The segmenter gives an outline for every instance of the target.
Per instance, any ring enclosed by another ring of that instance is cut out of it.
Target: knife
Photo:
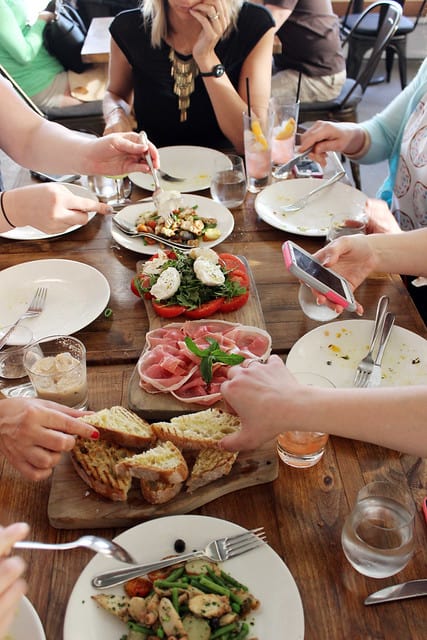
[[[364,602],[365,605],[370,605],[417,597],[423,596],[427,596],[427,579],[418,579],[385,588],[373,593],[366,598]]]
[[[289,172],[294,166],[298,164],[299,161],[305,158],[313,151],[314,145],[303,152],[297,155],[289,161],[275,169],[275,177],[279,177],[283,174]]]
[[[395,320],[394,314],[388,312],[385,316],[382,332],[380,337],[379,346],[372,372],[368,378],[367,387],[378,387],[381,383],[381,378],[382,374],[381,365],[385,349],[388,343]]]

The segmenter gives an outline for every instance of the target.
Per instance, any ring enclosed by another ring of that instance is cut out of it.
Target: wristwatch
[[[200,70],[199,75],[202,77],[214,77],[218,78],[222,76],[225,72],[225,68],[223,64],[218,64],[214,66],[210,72],[201,72]]]

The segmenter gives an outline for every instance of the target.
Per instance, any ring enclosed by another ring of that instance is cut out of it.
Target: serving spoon
[[[25,540],[16,542],[13,546],[16,549],[29,549],[52,550],[67,550],[80,547],[86,547],[93,551],[115,559],[128,564],[137,564],[134,559],[123,547],[112,541],[101,537],[90,535],[85,535],[76,540],[65,543],[47,543]]]

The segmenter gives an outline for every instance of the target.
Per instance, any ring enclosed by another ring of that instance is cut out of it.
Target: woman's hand
[[[127,174],[131,172],[140,172],[149,173],[150,169],[147,164],[145,158],[145,153],[149,150],[155,168],[159,168],[160,164],[158,151],[154,145],[150,142],[147,144],[141,142],[138,133],[134,132],[107,135],[96,139],[88,139],[85,142],[85,160],[88,165],[86,169],[83,173],[87,175],[120,175]]]
[[[46,233],[60,233],[74,225],[85,225],[88,221],[88,212],[103,214],[113,213],[110,206],[91,199],[78,196],[73,193],[63,185],[51,183],[28,186],[6,191],[3,197],[3,206],[9,220],[16,226],[30,225]],[[5,221],[0,217],[0,225],[4,225]],[[10,230],[9,226],[4,226],[5,230]]]
[[[26,566],[24,561],[18,556],[12,557],[8,557],[14,543],[25,538],[28,534],[29,530],[29,526],[25,523],[16,523],[5,528],[0,528],[0,637],[4,638],[11,625],[14,617],[20,600],[27,590],[26,582],[21,577],[25,570]]]
[[[211,69],[217,59],[214,49],[216,45],[230,24],[230,17],[228,5],[224,0],[213,0],[210,2],[203,2],[192,7],[190,14],[200,23],[202,28],[198,38],[194,45],[192,53],[200,69],[205,72]]]
[[[368,198],[365,205],[364,211],[368,218],[367,229],[367,233],[398,233],[403,232],[394,216],[384,200]]]
[[[99,435],[96,428],[76,418],[83,416],[84,412],[78,411],[53,402],[43,400],[24,398],[13,398],[0,401],[0,450],[8,459],[11,464],[27,478],[31,480],[41,480],[49,477],[54,466],[59,462],[62,452],[71,450],[75,443],[75,435],[87,438],[97,439]]]
[[[104,136],[109,134],[116,133],[122,133],[129,132],[133,131],[134,127],[134,123],[132,119],[126,114],[124,110],[119,107],[115,107],[105,118],[106,123],[103,134]]]
[[[301,152],[314,145],[314,149],[310,156],[325,167],[326,161],[326,156],[327,152],[332,151],[347,153],[351,154],[356,153],[362,148],[365,138],[365,133],[357,124],[351,123],[335,123],[322,121],[318,121],[300,136],[300,150]]]

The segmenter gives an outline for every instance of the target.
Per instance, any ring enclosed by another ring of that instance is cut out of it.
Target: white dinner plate
[[[368,352],[374,322],[372,320],[357,319],[353,320],[339,320],[317,327],[303,336],[295,343],[290,351],[286,362],[290,370],[295,372],[306,371],[322,375],[339,387],[352,387],[356,368],[359,362]],[[395,324],[383,357],[381,386],[414,385],[427,384],[427,341],[420,336]]]
[[[24,595],[20,602],[18,610],[8,634],[6,636],[6,640],[47,640],[39,617],[35,609],[29,600]]]
[[[0,233],[0,237],[16,240],[39,240],[52,238],[67,234],[80,228],[85,225],[73,225],[62,232],[51,234],[44,233],[44,232],[31,226],[17,227],[6,232]],[[95,194],[85,187],[69,183],[61,183],[77,196],[84,197],[96,201],[98,200]],[[88,212],[88,222],[97,214],[94,212]]]
[[[209,242],[201,241],[200,245],[204,248],[211,248],[223,242],[231,233],[234,227],[234,218],[231,212],[224,206],[208,198],[189,194],[183,195],[183,205],[191,207],[197,205],[197,212],[201,217],[216,218],[221,235],[217,240]],[[116,242],[122,246],[138,253],[154,255],[159,249],[159,244],[148,245],[144,243],[144,238],[128,236],[112,225],[111,230],[112,235]],[[152,201],[145,203],[143,202],[125,207],[117,214],[117,220],[121,220],[129,225],[134,226],[138,217],[145,211],[155,211],[155,206]]]
[[[45,307],[39,316],[23,320],[22,324],[29,327],[33,333],[33,337],[37,340],[50,335],[60,334],[69,335],[83,328],[95,320],[107,305],[110,294],[110,288],[105,276],[96,269],[81,262],[59,259],[48,259],[21,263],[0,271],[0,326],[12,324],[27,308],[38,286],[47,287],[47,298]]]
[[[254,622],[250,635],[261,640],[277,637],[278,630],[282,629],[285,621],[287,640],[304,640],[304,617],[301,599],[293,577],[281,559],[269,546],[265,545],[245,554],[222,563],[223,569],[248,586],[250,590],[260,601],[260,608],[248,618]],[[178,538],[185,541],[187,551],[203,547],[214,538],[246,531],[236,524],[215,518],[195,515],[180,515],[160,518],[140,524],[119,535],[115,540],[125,547],[140,562],[146,562],[174,554],[174,543]],[[97,592],[91,585],[91,579],[98,573],[119,567],[120,563],[98,554],[91,560],[78,579],[72,592],[66,611],[63,640],[75,640],[80,637],[89,640],[118,640],[126,631],[126,626],[112,615],[98,607],[90,597],[96,593],[123,593],[123,586]]]
[[[259,193],[255,200],[255,209],[262,220],[274,227],[287,232],[303,236],[325,236],[332,216],[341,212],[358,212],[365,204],[367,196],[353,187],[340,182],[334,184],[310,198],[306,206],[301,210],[290,213],[283,213],[279,208],[293,203],[326,181],[326,179],[306,178],[280,181],[269,186]]]
[[[173,146],[169,147],[164,147],[159,149],[160,163],[161,169],[169,174],[181,178],[185,179],[181,182],[171,182],[160,179],[161,189],[168,190],[176,190],[183,193],[203,190],[210,187],[211,178],[215,170],[215,164],[217,159],[226,158],[224,154],[220,152],[209,148],[193,146]],[[153,191],[155,187],[151,174],[146,174],[141,172],[129,173],[130,180],[138,186],[145,189]]]

